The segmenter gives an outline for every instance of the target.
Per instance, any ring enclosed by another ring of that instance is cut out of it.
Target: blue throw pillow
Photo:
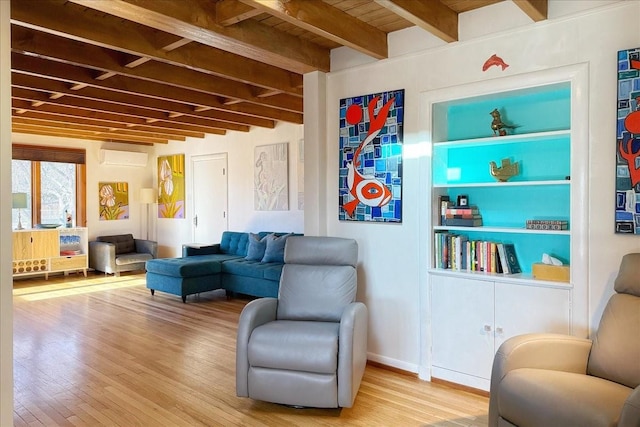
[[[269,262],[273,262],[284,263],[284,251],[286,240],[292,234],[287,234],[280,236],[276,236],[272,234],[266,237],[266,248],[262,262],[266,263]]]
[[[265,253],[267,242],[267,238],[271,235],[266,235],[261,240],[258,234],[249,233],[248,246],[247,254],[245,258],[246,260],[259,261],[263,259]]]

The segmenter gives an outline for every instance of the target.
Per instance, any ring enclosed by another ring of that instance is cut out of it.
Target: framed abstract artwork
[[[128,182],[98,182],[99,208],[99,221],[119,220],[128,219],[129,217],[129,203]]]
[[[339,107],[339,220],[398,223],[402,222],[402,155],[404,107],[404,90],[393,91],[341,99]]]
[[[162,156],[158,156],[158,218],[185,219],[185,154],[176,154],[176,155]]]
[[[617,88],[616,183],[615,220],[615,233],[640,234],[640,48],[618,51],[617,66]]]
[[[255,210],[264,211],[276,211],[289,210],[288,187],[288,143],[281,143],[277,144],[256,146],[254,150],[254,206]]]
[[[304,139],[300,139],[298,142],[298,154],[297,173],[298,205],[298,210],[304,211]]]

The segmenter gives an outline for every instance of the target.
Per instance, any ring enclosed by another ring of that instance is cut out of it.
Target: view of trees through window
[[[69,211],[75,218],[76,206],[76,164],[72,163],[48,162],[40,162],[25,160],[12,160],[12,193],[20,192],[27,193],[27,209],[21,209],[21,221],[24,228],[34,227],[38,224],[66,224],[65,211]],[[39,216],[34,214],[32,202],[34,192],[39,198],[40,211]],[[13,229],[17,227],[18,221],[18,209],[13,209],[12,220]]]

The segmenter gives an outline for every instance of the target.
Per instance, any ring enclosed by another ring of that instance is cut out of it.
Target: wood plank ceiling
[[[417,25],[449,43],[458,38],[458,14],[496,3],[503,0],[11,0],[13,132],[148,145],[203,137],[207,134],[223,135],[230,131],[247,132],[253,127],[273,128],[278,121],[301,124],[303,120],[303,73],[315,71],[330,72],[330,49],[346,46],[380,60],[388,56],[387,33]],[[546,20],[547,0],[513,0],[534,21]]]

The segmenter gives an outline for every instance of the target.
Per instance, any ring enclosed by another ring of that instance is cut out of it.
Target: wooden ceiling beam
[[[11,78],[13,87],[25,88],[48,93],[55,92],[78,98],[116,104],[136,108],[141,108],[156,112],[156,118],[160,118],[158,114],[182,113],[187,114],[195,119],[209,120],[213,121],[211,127],[248,132],[249,126],[238,123],[223,121],[216,118],[215,111],[205,111],[197,113],[190,107],[184,104],[139,96],[92,87],[88,87],[79,92],[68,89],[65,82],[43,78],[26,74],[14,73]]]
[[[326,72],[330,71],[330,51],[308,41],[280,31],[274,28],[252,20],[246,20],[231,26],[225,27],[217,23],[216,18],[215,3],[208,0],[183,0],[179,2],[150,0],[117,0],[105,1],[83,0],[70,0],[71,2],[144,25],[226,51],[240,55],[300,74],[318,70]]]
[[[100,120],[82,117],[78,115],[69,115],[53,114],[43,111],[42,106],[32,110],[23,109],[19,110],[14,108],[14,117],[21,117],[35,120],[68,123],[112,129],[133,130],[141,134],[158,135],[166,135],[167,139],[180,139],[188,137],[197,138],[205,138],[205,132],[193,132],[170,128],[164,128],[160,129],[157,127],[146,126],[114,121]],[[18,111],[24,112],[18,115]]]
[[[131,137],[150,138],[167,140],[186,141],[185,137],[176,135],[164,134],[156,132],[153,133],[141,132],[124,128],[118,128],[90,125],[80,122],[69,122],[62,120],[38,118],[13,116],[12,123],[24,125],[43,126],[52,128],[67,129],[90,132],[100,135],[104,133],[115,134],[125,137]]]
[[[176,118],[169,118],[167,112],[106,102],[99,100],[84,99],[73,96],[68,96],[55,100],[49,100],[45,92],[41,92],[17,87],[12,87],[12,93],[13,97],[20,99],[40,101],[45,103],[85,109],[133,116],[145,119],[154,119],[172,122],[185,123],[208,128],[227,130],[235,130],[245,132],[249,132],[249,126],[245,126],[224,122],[196,117],[185,116]]]
[[[12,126],[12,132],[29,133],[70,138],[75,138],[104,141],[130,143],[149,144],[167,144],[169,140],[154,138],[144,138],[129,136],[122,136],[117,134],[107,133],[102,133],[98,136],[93,132],[89,132],[84,130],[80,130],[50,126],[28,125],[15,122]]]
[[[37,31],[31,31],[24,28],[13,26],[12,31],[12,49],[16,52],[50,58],[62,62],[87,67],[105,72],[111,72],[132,77],[168,84],[173,84],[183,89],[189,89],[225,97],[231,97],[266,106],[298,112],[302,112],[302,97],[289,95],[279,103],[270,98],[260,98],[254,95],[256,88],[250,85],[233,81],[172,65],[153,61],[132,69],[120,64],[121,57],[114,52],[105,49]],[[175,95],[171,92],[165,93],[165,97]],[[89,82],[84,83],[95,82],[95,77]]]
[[[256,8],[296,26],[345,46],[350,47],[360,52],[378,59],[384,59],[388,57],[387,34],[380,30],[340,10],[321,1],[295,0],[239,0],[244,4]],[[408,0],[420,4],[414,0]]]
[[[12,23],[18,25],[101,47],[116,50],[140,57],[146,57],[174,65],[204,72],[229,80],[244,83],[250,83],[266,88],[279,90],[294,95],[301,96],[302,74],[284,70],[280,67],[263,63],[252,57],[243,57],[234,52],[228,52],[198,43],[187,43],[183,37],[165,33],[111,16],[96,13],[81,6],[58,0],[22,0],[13,3],[11,13]]]
[[[190,102],[194,105],[211,107],[218,113],[215,118],[257,126],[271,128],[273,120],[280,120],[298,124],[302,123],[303,117],[301,113],[295,113],[264,106],[246,103],[239,106],[225,106],[219,98],[214,96],[195,91],[177,90],[169,86],[147,81],[140,81],[121,76],[101,82],[93,81],[88,70],[66,64],[52,62],[44,59],[26,56],[13,53],[12,58],[12,68],[16,72],[52,79],[75,82],[87,82],[94,87],[160,99],[169,99],[173,101],[178,101]],[[48,74],[42,75],[43,69]],[[212,112],[207,117],[214,117]]]
[[[75,120],[79,119],[84,120],[103,122],[111,126],[115,123],[119,123],[129,128],[136,128],[154,130],[160,129],[169,133],[177,131],[184,134],[184,136],[199,137],[203,134],[213,134],[224,135],[225,131],[217,128],[203,127],[190,124],[179,123],[162,121],[158,120],[153,126],[146,126],[146,119],[134,116],[110,112],[106,112],[98,111],[59,104],[44,104],[38,107],[31,107],[30,102],[27,100],[14,97],[12,100],[12,107],[17,110],[26,112],[24,114],[39,113],[65,117]]]
[[[513,0],[513,2],[535,22],[546,20],[548,16],[548,0]]]
[[[237,0],[220,0],[216,2],[216,20],[219,25],[226,26],[232,25],[263,13],[261,11],[252,7],[246,5]]]
[[[453,10],[438,1],[393,0],[373,0],[378,4],[398,15],[447,42],[453,42],[458,40],[458,14]]]
[[[12,53],[12,67],[15,72],[75,83],[86,83],[91,87],[119,92],[177,103],[182,102],[187,105],[211,106],[214,110],[206,114],[207,117],[255,126],[271,128],[274,126],[273,120],[279,120],[296,122],[301,114],[296,114],[270,107],[248,104],[237,110],[227,107],[215,96],[198,91],[178,90],[169,86],[151,81],[139,80],[127,77],[119,76],[103,81],[97,81],[92,78],[90,70],[67,64],[54,62],[39,58]]]

